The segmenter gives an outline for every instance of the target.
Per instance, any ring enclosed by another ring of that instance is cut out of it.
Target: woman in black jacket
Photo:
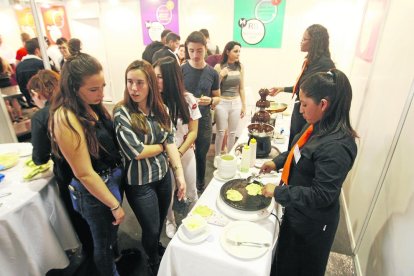
[[[301,132],[294,137],[292,149],[267,162],[262,166],[261,171],[266,172],[283,168],[282,177],[282,185],[267,184],[263,189],[262,193],[268,197],[274,196],[275,200],[285,208],[277,248],[272,267],[271,275],[286,276],[304,275],[323,276],[325,271],[330,251],[338,225],[340,208],[339,199],[342,185],[356,158],[357,148],[355,141],[357,135],[350,123],[349,114],[352,96],[352,91],[348,78],[340,71],[335,68],[327,72],[314,74],[304,81],[300,88],[299,96],[300,100],[300,112],[307,123]]]
[[[321,25],[317,24],[309,26],[305,31],[301,43],[301,51],[308,53],[304,61],[301,73],[300,74],[295,85],[290,87],[274,87],[270,89],[270,95],[274,96],[281,92],[288,92],[293,93],[292,98],[296,95],[298,96],[300,86],[308,77],[317,72],[326,72],[335,67],[330,55],[329,46],[329,35],[327,29]],[[306,123],[299,111],[299,103],[295,103],[291,119],[289,142],[289,150],[292,145],[292,140],[295,135],[300,132],[303,127]]]

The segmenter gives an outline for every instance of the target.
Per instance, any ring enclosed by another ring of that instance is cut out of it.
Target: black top
[[[31,126],[32,136],[31,141],[33,146],[32,159],[37,166],[46,163],[52,157],[54,164],[54,173],[59,184],[68,184],[74,176],[72,171],[69,165],[64,158],[59,158],[53,155],[51,157],[51,143],[48,130],[49,110],[50,106],[47,102],[45,107],[34,114],[31,119]],[[99,154],[100,158],[96,159],[91,156],[92,165],[95,171],[99,172],[111,168],[120,163],[121,159],[115,139],[114,132],[111,120],[107,119],[102,115],[99,115],[96,108],[92,107],[100,118],[99,122],[95,126],[97,137],[102,146],[100,149]]]
[[[178,63],[176,55],[173,52],[168,46],[162,46],[164,47],[154,53],[152,57],[152,64],[154,64],[158,59],[166,57],[170,57],[174,58],[177,62]]]
[[[319,59],[310,64],[308,64],[307,68],[303,73],[299,80],[295,93],[298,95],[300,86],[307,78],[315,73],[320,72],[326,72],[335,67],[334,63],[329,57],[325,56],[321,56]],[[290,149],[292,145],[293,138],[297,133],[301,131],[303,127],[306,123],[302,115],[299,111],[300,107],[300,103],[295,103],[292,114],[290,130],[289,144],[288,149]],[[293,92],[293,86],[291,87],[285,87],[284,90],[286,92]]]
[[[308,223],[317,222],[327,224],[339,217],[339,198],[342,185],[354,162],[357,152],[357,147],[354,138],[341,132],[322,136],[318,136],[319,128],[316,123],[314,130],[306,144],[300,150],[301,156],[297,164],[294,158],[292,160],[291,170],[289,176],[289,186],[280,186],[276,187],[274,195],[276,201],[285,207],[285,215],[289,216],[291,222],[296,222]],[[272,160],[276,165],[277,170],[283,168],[285,162],[288,154],[288,150]],[[302,132],[295,136],[294,144],[308,127],[308,124],[303,128]]]
[[[31,119],[31,142],[33,146],[32,159],[35,164],[40,165],[48,162],[51,157],[52,159],[54,163],[53,171],[55,175],[57,182],[65,186],[70,182],[73,177],[72,171],[69,165],[64,158],[58,158],[53,155],[51,156],[51,143],[49,134],[48,129],[49,111],[50,107],[48,101],[45,107],[34,114]]]
[[[164,44],[163,43],[158,41],[155,41],[148,45],[147,46],[142,54],[142,59],[146,60],[147,62],[152,63],[152,58],[155,52],[156,52],[162,48],[163,48]]]
[[[32,57],[34,58],[27,58],[22,61],[17,65],[16,70],[16,80],[19,86],[19,88],[21,92],[25,97],[28,102],[29,106],[34,106],[31,102],[31,97],[29,92],[27,89],[27,84],[32,76],[36,74],[38,71],[44,69],[43,61],[37,58]]]
[[[220,87],[219,75],[211,66],[207,64],[204,68],[200,69],[192,67],[188,62],[181,66],[183,74],[184,85],[185,89],[194,95],[194,97],[199,98],[203,96],[213,97],[212,92],[214,90],[218,90]],[[199,106],[200,111],[203,117],[210,113],[210,106]]]
[[[97,139],[101,146],[99,152],[99,158],[95,158],[91,156],[92,165],[95,171],[98,172],[105,170],[109,168],[113,168],[121,163],[121,158],[116,139],[112,120],[105,118],[104,114],[101,114],[95,106],[91,105],[92,109],[95,111],[99,118],[99,119],[95,126],[96,133]]]
[[[49,111],[50,107],[48,102],[46,102],[46,106],[42,109],[38,111],[32,116],[31,121],[31,142],[33,146],[32,159],[36,165],[40,165],[45,163],[49,161],[51,152],[51,145],[50,138],[48,132],[48,127]]]
[[[0,88],[3,88],[11,86],[11,80],[9,75],[5,73],[0,73]]]

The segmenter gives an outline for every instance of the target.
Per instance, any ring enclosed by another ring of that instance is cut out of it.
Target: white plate
[[[268,243],[273,244],[272,234],[262,227],[255,223],[246,221],[233,221],[227,225],[221,235],[220,240],[221,245],[226,252],[235,257],[243,259],[254,259],[259,257],[265,254],[271,247],[260,247],[240,245],[236,245],[228,240],[235,241],[255,242],[264,243]]]
[[[236,173],[233,177],[229,178],[225,179],[227,178],[223,178],[218,175],[218,170],[215,170],[213,173],[214,178],[217,180],[221,181],[226,182],[228,181],[239,177],[239,173],[237,171]]]
[[[208,225],[204,232],[197,236],[193,238],[189,238],[184,232],[182,228],[184,227],[182,226],[181,225],[177,231],[177,234],[180,239],[181,240],[186,243],[193,244],[197,244],[202,242],[206,239],[207,239],[210,234],[211,231]]]
[[[3,154],[0,154],[0,171],[8,169],[17,165],[19,161],[19,157],[18,153],[7,153]]]

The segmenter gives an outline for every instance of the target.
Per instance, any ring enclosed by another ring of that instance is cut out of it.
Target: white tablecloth
[[[264,256],[255,259],[247,260],[239,259],[228,254],[220,245],[220,236],[224,228],[220,226],[209,224],[211,231],[210,236],[203,242],[199,244],[188,244],[183,242],[176,234],[169,244],[163,257],[158,275],[166,276],[170,275],[183,276],[205,276],[217,275],[236,276],[245,275],[260,276],[258,275],[268,276],[270,272],[270,267],[272,259],[272,249],[268,250]],[[213,178],[197,203],[197,205],[206,205],[216,212],[220,212],[216,205],[216,201],[221,187],[224,183],[216,180]],[[274,216],[270,216],[260,221],[256,222],[275,236],[272,237],[277,237],[277,233],[276,220]]]
[[[210,276],[214,275],[239,276],[268,276],[270,273],[273,251],[275,246],[278,233],[277,221],[275,217],[272,215],[264,219],[256,222],[254,222],[273,234],[273,243],[272,250],[268,250],[264,255],[258,258],[254,259],[243,260],[230,255],[224,250],[220,244],[220,237],[223,231],[223,227],[210,224],[211,234],[204,242],[197,244],[189,244],[182,241],[176,234],[169,244],[163,256],[158,274],[160,276]],[[216,204],[220,189],[224,182],[219,181],[213,178],[198,201],[196,205],[206,205],[216,212],[220,212]],[[279,115],[276,124],[276,131],[288,128],[290,121],[290,116],[285,116]],[[284,144],[275,144],[281,152],[287,150],[287,136]],[[247,130],[242,134],[237,143],[242,143],[247,141]],[[280,178],[280,174],[274,178],[276,184]],[[288,136],[288,131],[285,131],[285,135]],[[258,169],[250,169],[253,171],[258,171]],[[235,221],[231,218],[230,221]]]
[[[0,184],[0,194],[11,192],[10,196],[0,198],[0,244],[0,275],[43,275],[52,268],[65,268],[70,263],[64,251],[79,247],[78,240],[58,195],[58,189],[52,177],[43,178],[27,182],[23,182],[24,161],[31,156],[19,158],[19,163],[14,167],[0,172],[6,176]],[[21,144],[0,144],[0,153],[17,150],[28,145]]]

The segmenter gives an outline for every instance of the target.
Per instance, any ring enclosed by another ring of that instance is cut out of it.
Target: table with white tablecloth
[[[209,276],[214,275],[239,276],[244,275],[259,276],[261,275],[266,276],[270,274],[271,265],[273,253],[277,239],[279,229],[277,220],[275,216],[271,215],[263,219],[254,222],[272,235],[273,239],[272,245],[263,255],[253,258],[239,258],[228,253],[222,246],[220,240],[223,234],[225,228],[222,226],[208,224],[210,233],[204,241],[194,244],[185,242],[176,234],[170,242],[166,250],[162,259],[158,275],[167,276],[171,275],[176,276]],[[221,188],[225,181],[221,181],[213,177],[205,190],[193,209],[199,206],[207,206],[215,212],[222,213],[217,203]],[[283,116],[279,114],[276,123],[275,131],[280,133],[281,129],[286,129],[290,122],[290,116]],[[286,138],[282,144],[274,144],[281,152],[287,150],[288,130],[284,134]],[[247,130],[243,133],[236,144],[244,143],[248,140]],[[280,179],[280,174],[275,174],[272,179],[267,179],[268,182],[277,183]],[[258,172],[258,168],[251,168],[250,172]],[[243,177],[247,176],[239,173],[239,177]],[[231,222],[236,220],[226,217]],[[273,214],[276,214],[277,210],[272,210]]]
[[[26,160],[30,157],[30,144],[24,143],[17,143],[13,144],[0,144],[0,153],[11,152],[20,152],[21,156],[16,166],[0,172],[6,176],[0,183],[0,195],[7,195],[0,198],[0,275],[44,275],[51,269],[66,267],[69,263],[65,250],[79,248],[78,240],[58,194],[58,188],[51,175],[30,181],[23,181]]]

